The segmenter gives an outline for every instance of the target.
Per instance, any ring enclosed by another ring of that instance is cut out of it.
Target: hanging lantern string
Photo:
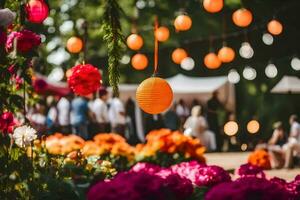
[[[155,16],[154,29],[154,75],[156,75],[158,70],[158,47],[159,49],[158,44],[158,40],[155,33],[156,33],[156,31],[158,28],[158,18],[159,17]]]

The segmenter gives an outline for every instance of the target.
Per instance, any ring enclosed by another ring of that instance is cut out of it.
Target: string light
[[[131,59],[130,60],[130,56],[125,54],[126,55],[123,55],[120,61],[120,63],[125,64],[123,65],[129,64]]]
[[[299,71],[300,69],[300,59],[298,57],[294,57],[291,61],[291,66],[294,70]]]
[[[227,122],[224,126],[224,133],[229,136],[233,136],[237,134],[238,130],[238,124],[234,121],[231,121]]]
[[[194,69],[195,64],[194,60],[190,57],[187,57],[183,59],[181,63],[181,68],[185,70],[189,71],[193,69]]]
[[[251,43],[245,42],[244,41],[241,45],[240,50],[239,48],[239,53],[242,58],[249,59],[253,57],[254,53],[254,51],[250,44]]]
[[[255,69],[249,66],[246,66],[243,71],[243,77],[248,80],[254,80],[256,77],[257,73]]]
[[[254,134],[258,132],[260,128],[260,125],[258,121],[256,120],[252,120],[248,122],[247,125],[247,131],[252,134]]]
[[[263,40],[264,44],[268,45],[272,45],[274,41],[274,39],[272,35],[268,33],[264,33],[262,37],[262,42]]]
[[[230,83],[237,84],[240,80],[240,76],[238,72],[236,71],[238,70],[232,69],[231,69],[228,74],[228,80]]]
[[[277,67],[273,64],[268,64],[266,68],[265,69],[265,73],[268,78],[275,78],[277,76],[278,72]]]

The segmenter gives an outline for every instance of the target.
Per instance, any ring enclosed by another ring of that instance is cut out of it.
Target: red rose
[[[40,45],[41,41],[41,37],[38,35],[28,30],[23,30],[19,32],[14,32],[10,33],[7,39],[6,43],[6,47],[7,51],[9,51],[13,50],[14,42],[15,38],[17,41],[17,50],[22,53],[26,53],[30,51],[34,48]]]
[[[87,95],[95,92],[100,88],[101,84],[101,75],[98,69],[92,65],[90,64],[87,64],[83,65],[78,65],[72,68],[72,75],[68,78],[68,82],[69,86],[73,91],[74,93],[79,95],[81,96],[85,96]]]

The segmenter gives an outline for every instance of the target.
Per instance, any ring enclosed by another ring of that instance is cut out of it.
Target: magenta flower
[[[213,166],[209,166],[202,164],[198,164],[197,162],[193,161],[191,162],[187,162],[181,163],[177,165],[173,165],[171,168],[173,172],[177,173],[182,177],[184,177],[190,180],[194,185],[201,186],[205,186],[209,187],[214,186],[220,183],[227,182],[231,181],[231,178],[228,172],[227,172],[222,168],[217,166],[211,165]]]
[[[290,197],[289,199],[293,200],[297,200],[300,199],[300,183],[299,176],[300,175],[296,176],[294,180],[290,182],[287,182],[283,179],[277,178],[279,177],[275,177],[271,179],[270,178],[270,182],[277,184],[278,186],[283,188],[289,193]]]
[[[130,169],[130,171],[135,172],[142,172],[150,174],[154,174],[160,171],[161,171],[162,168],[160,166],[153,164],[149,163],[145,163],[141,162],[136,164]]]
[[[223,199],[238,200],[250,199],[257,200],[269,200],[273,199],[280,200],[285,200],[289,199],[289,195],[286,190],[282,187],[263,178],[251,177],[244,177],[232,182],[228,182],[222,183],[214,187],[205,194],[205,200],[225,200]]]
[[[17,48],[18,52],[25,53],[29,52],[30,51],[34,48],[40,45],[41,41],[41,37],[33,32],[28,30],[22,30],[22,31],[10,33],[7,39],[6,44],[6,48],[8,52],[13,50],[14,42],[15,38],[17,43]]]
[[[265,178],[265,173],[264,173],[262,168],[254,165],[252,165],[248,163],[247,164],[241,165],[237,172],[237,174],[241,177],[246,177],[246,176]]]

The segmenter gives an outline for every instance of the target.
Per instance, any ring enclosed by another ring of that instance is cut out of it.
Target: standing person
[[[189,115],[190,113],[189,114],[189,109],[186,105],[183,99],[180,99],[177,105],[176,106],[176,113],[179,118],[180,118],[180,123],[181,121],[180,127],[182,128],[185,121]]]
[[[208,151],[214,151],[216,148],[216,144],[214,134],[210,131],[208,129],[207,123],[205,118],[201,115],[201,106],[194,106],[191,111],[191,115],[186,121],[184,125],[185,130],[184,134],[188,136],[193,136],[199,139],[202,144],[206,147]]]
[[[78,96],[74,98],[71,103],[71,123],[73,131],[73,133],[74,133],[80,136],[84,139],[88,139],[87,121],[88,119],[88,100],[84,97]]]
[[[297,115],[291,115],[289,121],[291,127],[290,130],[290,134],[288,140],[288,142],[283,146],[283,150],[285,154],[285,162],[284,167],[287,168],[293,167],[293,161],[294,155],[300,156],[300,123],[299,123]]]
[[[176,107],[173,105],[164,115],[163,117],[164,121],[165,127],[173,131],[178,130],[179,130],[179,129],[181,125],[181,120],[179,116],[177,114],[175,110],[176,110]]]
[[[53,133],[57,131],[57,121],[58,113],[56,105],[57,101],[56,100],[53,96],[48,96],[47,98],[47,102],[48,110],[46,120],[47,130],[49,134]]]
[[[70,103],[72,98],[72,94],[69,94],[65,97],[61,97],[57,104],[58,119],[59,129],[60,127],[60,132],[64,134],[70,134],[71,132],[70,117],[71,107],[71,103]]]
[[[223,107],[219,100],[218,99],[218,93],[216,92],[214,92],[212,97],[207,103],[207,109],[208,107],[207,115],[208,125],[210,128],[215,134],[216,141],[217,143],[217,151],[221,151],[223,143],[222,135],[221,135],[220,131],[218,115],[218,109],[223,108]]]
[[[126,122],[125,113],[125,109],[123,104],[119,98],[114,94],[110,104],[109,111],[109,117],[111,125],[112,131],[112,132],[117,133],[123,136],[125,135]]]
[[[91,112],[92,111],[95,117],[95,130],[94,132],[95,134],[100,133],[107,133],[109,130],[109,125],[108,108],[107,103],[108,97],[108,93],[106,89],[105,88],[101,88],[99,91],[99,98],[96,98],[93,103]]]
[[[129,98],[126,103],[125,105],[126,117],[127,132],[126,136],[128,139],[128,143],[133,145],[137,144],[139,140],[137,135],[136,126],[136,120],[135,105],[136,107],[134,100],[131,98]]]

